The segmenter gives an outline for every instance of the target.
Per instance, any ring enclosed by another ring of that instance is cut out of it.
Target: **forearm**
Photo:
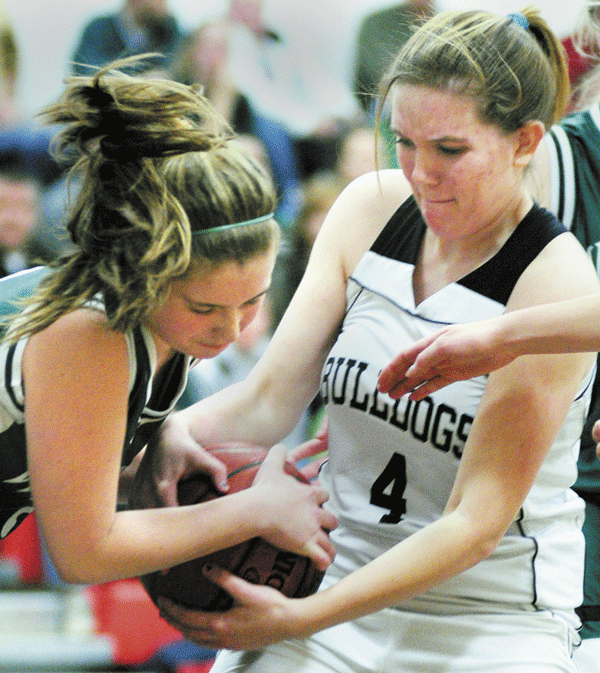
[[[264,507],[260,506],[256,491],[254,489],[194,506],[125,511],[119,512],[101,529],[91,534],[85,521],[71,526],[58,537],[49,532],[47,537],[51,555],[59,573],[65,581],[73,583],[98,583],[136,576],[163,569],[204,555],[265,533]]]
[[[502,323],[499,330],[499,341],[505,343],[507,348],[512,349],[519,355],[530,354],[581,352],[600,352],[600,294],[596,293],[587,296],[552,304],[547,304],[508,313],[501,318]]]
[[[458,512],[453,512],[422,529],[369,563],[326,590],[304,600],[297,606],[299,614],[294,616],[298,621],[298,632],[293,636],[301,636],[399,604],[434,587],[485,559],[495,548],[500,535],[484,535],[479,528],[465,521]]]
[[[304,410],[316,392],[317,381],[302,392],[300,377],[297,384],[291,392],[289,386],[274,384],[269,378],[261,379],[251,374],[249,378],[205,399],[178,413],[170,422],[186,428],[193,440],[204,446],[227,441],[241,441],[269,447],[279,442],[289,434],[300,418]]]

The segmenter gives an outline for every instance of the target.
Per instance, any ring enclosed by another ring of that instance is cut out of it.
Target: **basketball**
[[[143,576],[140,580],[155,604],[161,596],[190,608],[206,611],[226,611],[232,606],[233,600],[225,591],[213,583],[202,574],[202,567],[208,562],[228,570],[251,583],[270,586],[279,590],[285,595],[292,598],[300,598],[316,592],[325,573],[318,569],[310,558],[279,549],[261,538],[257,537],[240,544],[173,567],[167,570]],[[267,453],[267,449],[241,444],[229,444],[205,448],[225,464],[228,470],[229,493],[235,493],[251,486],[258,470]],[[197,475],[178,484],[178,496],[180,505],[195,504],[227,495],[218,493],[208,475]],[[286,463],[286,472],[303,482],[308,483],[301,473],[290,463]]]

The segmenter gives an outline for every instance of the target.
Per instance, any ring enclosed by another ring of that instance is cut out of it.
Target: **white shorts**
[[[307,639],[286,641],[255,652],[220,652],[210,673],[476,673],[578,673],[571,657],[573,648],[580,642],[577,633],[561,618],[548,611],[531,613],[434,615],[403,611],[391,608],[320,632]]]

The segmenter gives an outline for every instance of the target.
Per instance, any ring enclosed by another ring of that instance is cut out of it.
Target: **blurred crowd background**
[[[68,71],[68,65],[84,24],[94,15],[115,11],[122,4],[116,0],[4,0],[4,4],[14,27],[21,49],[22,66],[19,81],[19,89],[22,102],[28,112],[32,112],[52,100],[60,93],[62,79]],[[337,68],[340,75],[350,81],[354,54],[354,39],[361,19],[370,12],[395,3],[384,0],[307,0],[301,3],[294,0],[265,0],[264,5],[266,20],[311,42],[327,44],[330,67]],[[526,0],[441,0],[437,4],[440,9],[484,8],[501,13],[516,11],[526,5],[533,4],[540,8],[554,30],[561,36],[569,32],[584,0],[569,0],[565,3],[554,0],[538,0],[532,3]],[[170,0],[169,4],[184,28],[191,29],[201,22],[222,13],[227,0]]]

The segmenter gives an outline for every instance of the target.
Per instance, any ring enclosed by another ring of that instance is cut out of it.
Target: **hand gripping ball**
[[[252,583],[270,586],[293,598],[300,598],[316,592],[325,573],[318,569],[310,558],[283,550],[256,536],[245,542],[173,567],[165,571],[151,573],[140,578],[147,592],[155,603],[163,596],[187,607],[207,611],[226,611],[232,606],[233,600],[227,593],[203,575],[202,568],[205,564],[210,563],[226,569]],[[208,475],[197,475],[179,483],[178,496],[180,505],[196,504],[243,490],[251,486],[258,470],[268,451],[264,448],[239,444],[225,444],[206,448],[228,467],[229,494],[219,494]],[[286,472],[306,484],[308,482],[291,463],[286,463]]]

